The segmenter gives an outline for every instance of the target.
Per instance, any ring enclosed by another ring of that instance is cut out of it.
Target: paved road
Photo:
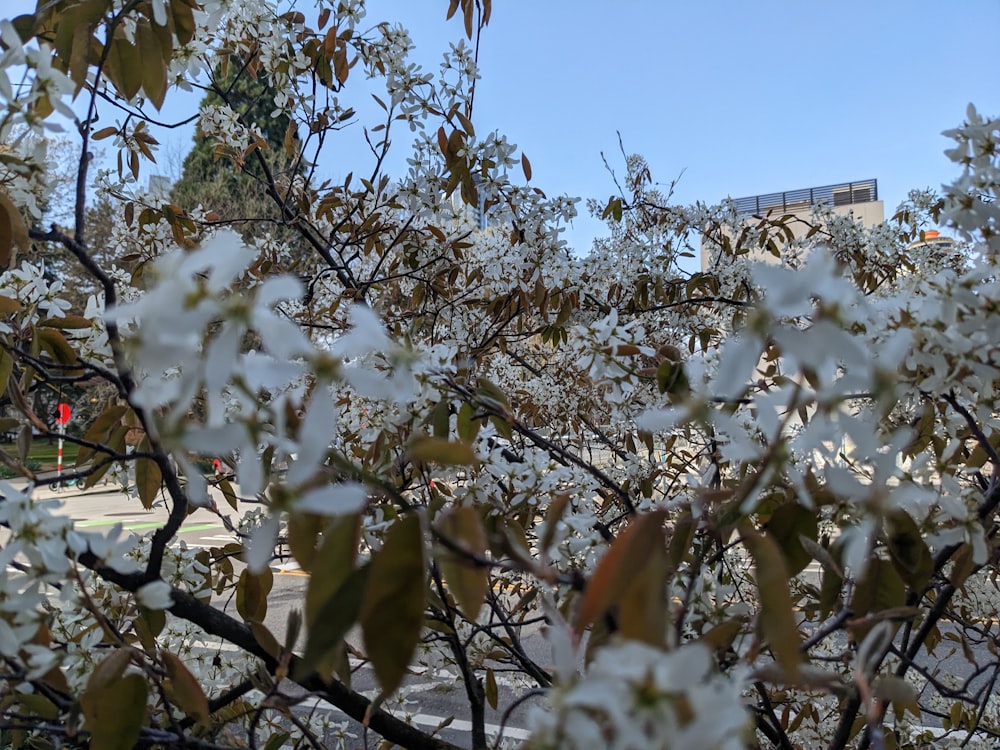
[[[83,492],[74,487],[55,491],[43,486],[34,492],[37,499],[59,498],[79,528],[97,530],[120,522],[126,530],[141,534],[149,534],[166,520],[167,510],[162,502],[147,512],[137,500],[105,486]],[[408,707],[414,723],[430,731],[451,717],[455,718],[440,736],[461,746],[469,745],[468,705],[461,683],[432,679],[416,674],[407,679],[406,691],[410,702]],[[308,578],[291,565],[282,565],[277,560],[273,568],[276,574],[266,624],[279,640],[283,642],[289,610],[301,609]],[[186,519],[178,536],[190,547],[221,546],[235,539],[217,514],[205,509],[197,509]],[[973,668],[956,647],[946,641],[942,646],[944,662],[935,666],[956,676],[969,677]],[[499,680],[499,712],[490,711],[487,719],[489,733],[496,733],[503,712],[523,691],[517,690],[501,676]],[[527,733],[523,730],[526,712],[537,699],[531,699],[514,712],[509,720],[506,736],[510,739],[524,739]],[[527,639],[526,645],[532,657],[542,664],[546,663],[547,650],[540,635],[536,633]],[[363,666],[356,672],[354,688],[364,691],[374,691],[375,683],[370,670]],[[238,518],[219,495],[217,504],[224,514]],[[305,701],[302,709],[331,710],[314,701]],[[364,730],[353,722],[349,730],[360,739]],[[818,571],[806,570],[806,578],[818,577]],[[937,725],[932,717],[924,717],[928,724]]]
[[[164,502],[158,502],[151,511],[144,509],[137,498],[130,498],[108,485],[87,490],[71,487],[53,491],[46,486],[36,488],[32,496],[38,499],[57,499],[63,502],[66,513],[71,516],[78,528],[95,530],[121,523],[124,529],[142,535],[149,533],[163,524],[169,513]],[[179,537],[190,545],[199,547],[218,546],[233,541],[233,535],[227,531],[223,522],[218,515],[206,509],[197,509],[184,521]],[[219,492],[219,507],[235,520],[237,516],[226,504]]]
[[[141,535],[150,534],[167,519],[167,508],[161,501],[151,510],[144,510],[137,498],[129,498],[108,486],[83,491],[77,488],[66,488],[54,491],[44,486],[36,489],[33,496],[37,499],[58,498],[64,505],[65,511],[80,529],[100,530],[121,522],[124,529]],[[468,703],[460,683],[428,678],[418,673],[407,679],[404,688],[408,698],[407,710],[413,723],[430,731],[451,720],[450,724],[439,733],[441,737],[461,746],[469,746]],[[283,643],[289,611],[302,608],[308,579],[294,564],[287,565],[276,560],[272,568],[276,574],[265,624]],[[218,515],[207,509],[197,509],[184,521],[178,537],[191,548],[221,546],[235,539]],[[492,735],[498,732],[504,710],[520,695],[503,675],[498,675],[499,712],[488,709],[487,732]],[[528,736],[524,728],[525,715],[536,699],[532,699],[512,713],[504,730],[508,739],[523,740]],[[354,675],[353,688],[374,695],[376,684],[370,669],[361,665]],[[547,650],[541,637],[536,632],[526,645],[534,658],[544,663]],[[307,700],[299,707],[303,710],[329,710],[336,715],[340,713],[319,701]],[[236,520],[238,516],[225,502],[220,494],[216,502],[222,513]],[[349,731],[360,739],[364,728],[352,721]],[[230,599],[216,603],[221,608],[236,611]],[[297,649],[301,652],[305,644],[300,642]]]

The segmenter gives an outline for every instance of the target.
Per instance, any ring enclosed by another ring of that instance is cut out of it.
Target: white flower
[[[386,334],[382,323],[372,309],[362,304],[356,304],[351,308],[350,319],[352,330],[342,336],[335,341],[332,350],[335,355],[344,358],[358,357],[374,352],[385,352],[391,348],[391,342]]]
[[[136,596],[140,604],[148,609],[155,610],[162,610],[169,609],[173,604],[171,586],[162,580],[158,580],[145,584],[136,591]]]
[[[358,512],[364,507],[367,501],[367,491],[364,485],[350,482],[346,482],[322,487],[308,491],[299,499],[295,506],[298,511],[312,513],[325,516],[333,516],[344,515]]]
[[[532,728],[532,742],[540,746],[571,748],[611,747],[623,750],[641,750],[651,747],[680,750],[690,748],[741,750],[748,717],[741,694],[745,676],[741,674],[720,675],[713,672],[711,653],[701,644],[690,644],[668,653],[634,641],[620,641],[601,648],[583,675],[573,683],[557,685],[552,694],[552,711],[532,711],[529,718]]]
[[[263,519],[262,523],[252,533],[246,557],[247,566],[251,573],[259,573],[264,569],[274,556],[274,548],[280,528],[280,516],[272,515]]]

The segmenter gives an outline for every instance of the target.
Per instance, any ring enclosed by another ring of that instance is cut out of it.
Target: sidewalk
[[[118,486],[104,480],[100,481],[94,486],[90,488],[84,488],[82,484],[53,490],[49,485],[56,481],[57,476],[54,470],[37,472],[32,498],[43,500],[57,497],[66,499],[71,497],[105,493],[104,494],[116,493],[121,490]],[[22,477],[3,480],[19,490],[25,490],[31,482]]]

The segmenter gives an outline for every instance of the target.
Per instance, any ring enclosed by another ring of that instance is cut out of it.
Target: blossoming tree
[[[610,227],[591,255],[573,254],[559,236],[575,205],[531,186],[531,162],[500,134],[475,131],[476,46],[457,42],[434,74],[410,62],[406,30],[367,19],[359,0],[320,1],[313,17],[258,0],[55,0],[0,24],[0,130],[4,143],[0,205],[0,391],[18,441],[0,457],[30,482],[3,485],[0,591],[0,732],[12,746],[314,747],[351,740],[326,711],[303,710],[303,698],[317,698],[391,743],[410,748],[451,748],[438,729],[417,726],[396,696],[416,679],[459,683],[472,748],[489,746],[488,710],[505,722],[525,703],[532,747],[725,748],[987,746],[1000,730],[992,689],[997,677],[998,344],[998,123],[970,110],[953,136],[957,180],[941,197],[915,193],[889,223],[871,230],[822,214],[800,240],[788,216],[739,217],[732,206],[670,206],[639,157],[629,157],[623,189],[600,207]],[[274,95],[270,117],[289,120],[280,155],[219,85],[198,123],[218,157],[252,173],[273,205],[245,244],[208,205],[186,211],[139,188],[157,150],[152,128],[174,91],[209,85],[221,59]],[[80,439],[75,477],[88,486],[114,478],[126,503],[166,506],[169,519],[143,539],[76,528],[59,503],[42,499],[26,464],[33,434],[51,428],[30,406],[37,388],[99,382],[112,394]],[[79,154],[72,225],[40,226],[39,204],[48,187],[44,152],[21,148],[16,132],[43,134],[60,121],[75,123]],[[101,288],[83,310],[72,309],[26,255],[33,242],[55,243]],[[278,536],[310,580],[282,629],[265,624]],[[175,540],[190,508],[215,512],[233,533],[232,544],[195,551]],[[96,189],[120,207],[100,263],[86,241],[86,206]],[[354,129],[369,149],[345,178],[324,178],[325,153]],[[490,0],[452,0],[439,11],[476,41],[490,20]],[[949,255],[912,243],[932,221],[951,227],[963,243]],[[391,143],[414,138],[406,175],[385,173]],[[681,259],[705,245],[713,259],[707,272],[684,273]],[[94,140],[118,152],[109,171],[89,163]],[[358,666],[375,674],[375,693],[357,687]],[[224,455],[236,478],[203,468]],[[476,208],[491,215],[485,231],[469,220]]]

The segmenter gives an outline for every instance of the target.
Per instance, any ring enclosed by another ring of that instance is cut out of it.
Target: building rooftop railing
[[[757,214],[779,209],[785,212],[802,210],[811,206],[826,204],[841,206],[878,201],[877,179],[866,180],[746,197],[733,200],[739,214]]]

